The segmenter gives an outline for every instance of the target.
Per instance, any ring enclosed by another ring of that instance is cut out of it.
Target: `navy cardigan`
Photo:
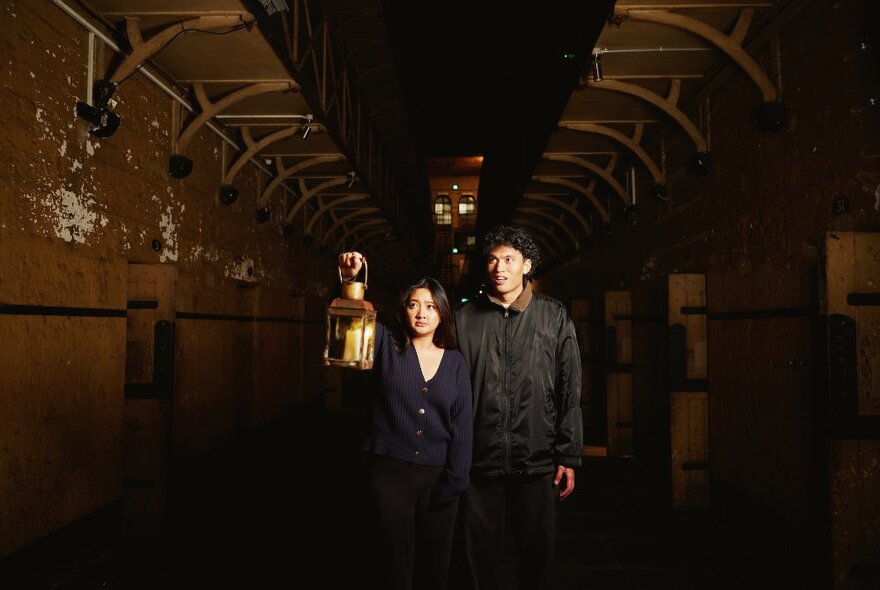
[[[456,350],[445,350],[438,371],[429,381],[425,382],[414,347],[408,344],[402,352],[397,350],[390,330],[377,323],[374,357],[374,374],[378,379],[377,394],[372,401],[371,428],[363,447],[367,451],[414,464],[445,466],[445,476],[434,492],[436,501],[443,503],[451,501],[469,486],[469,473],[472,457],[472,393],[469,370],[461,353]]]

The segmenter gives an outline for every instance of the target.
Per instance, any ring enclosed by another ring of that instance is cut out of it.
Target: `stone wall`
[[[0,140],[0,330],[5,344],[0,364],[0,557],[122,497],[123,445],[127,344],[128,273],[130,264],[173,266],[174,388],[172,396],[171,461],[178,464],[197,458],[286,413],[294,406],[319,402],[322,391],[321,363],[323,308],[334,289],[333,255],[303,246],[302,235],[283,236],[280,215],[261,225],[254,220],[256,198],[265,173],[249,163],[238,176],[239,200],[229,207],[218,203],[221,169],[234,149],[206,128],[186,148],[195,168],[188,178],[176,181],[167,174],[174,100],[139,73],[132,76],[118,90],[121,127],[111,138],[94,138],[75,113],[75,102],[86,99],[88,32],[50,2],[5,2],[0,23],[0,99],[4,128]],[[114,55],[98,42],[98,78]]]
[[[668,125],[650,148],[659,154],[659,142],[664,142],[669,185],[669,202],[652,200],[643,186],[636,221],[630,224],[618,210],[608,235],[597,226],[581,258],[540,276],[541,289],[565,299],[588,298],[594,303],[595,321],[601,324],[603,292],[616,289],[631,289],[633,302],[634,403],[636,456],[659,471],[669,473],[669,394],[666,375],[667,278],[670,273],[706,273],[708,306],[709,442],[715,508],[736,525],[733,508],[726,514],[725,499],[735,498],[766,524],[814,534],[828,542],[829,479],[835,468],[828,461],[825,321],[820,304],[825,236],[828,231],[877,231],[880,227],[880,106],[869,107],[869,98],[880,96],[875,55],[860,48],[866,32],[862,2],[815,2],[777,30],[755,55],[766,72],[778,50],[782,98],[788,109],[788,127],[769,135],[752,128],[748,116],[760,97],[753,83],[741,72],[734,72],[700,104],[707,109],[714,170],[703,176],[691,172],[692,145],[680,130]],[[853,490],[850,505],[861,505],[868,522],[878,523],[877,503],[860,501]],[[601,380],[592,390],[603,391]],[[697,121],[696,106],[689,113]]]

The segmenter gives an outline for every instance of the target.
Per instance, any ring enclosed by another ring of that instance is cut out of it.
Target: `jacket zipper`
[[[512,404],[510,384],[510,372],[508,368],[509,355],[508,350],[509,341],[508,334],[508,326],[509,310],[505,307],[503,318],[503,343],[502,352],[503,356],[502,369],[504,373],[504,392],[506,407],[504,430],[504,445],[502,450],[503,454],[502,459],[505,470],[509,470],[511,463],[511,433],[510,433],[512,409]]]

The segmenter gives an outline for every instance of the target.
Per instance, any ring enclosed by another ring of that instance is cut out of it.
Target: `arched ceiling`
[[[266,174],[255,211],[241,211],[257,223],[281,219],[287,234],[303,231],[303,240],[332,250],[358,246],[382,253],[388,264],[373,260],[379,277],[415,271],[430,254],[431,223],[428,206],[428,184],[409,132],[391,50],[377,1],[341,3],[294,0],[283,2],[235,0],[52,0],[94,30],[117,55],[108,65],[97,62],[93,78],[110,82],[98,85],[87,103],[101,109],[127,93],[125,80],[139,73],[146,74],[177,100],[176,127],[169,132],[174,139],[169,159],[169,174],[180,179],[190,174],[194,163],[188,156],[199,132],[210,130],[224,138],[223,176],[217,179],[218,202],[235,207],[241,170],[255,164]],[[109,133],[96,127],[95,133]]]
[[[647,198],[667,198],[661,129],[671,129],[692,146],[697,167],[712,166],[710,126],[701,115],[700,101],[725,72],[743,72],[755,83],[756,99],[743,113],[771,131],[786,117],[770,60],[756,61],[752,52],[768,22],[798,10],[803,1],[598,0],[574,3],[555,1],[503,15],[498,7],[457,0],[432,4],[386,0],[52,0],[69,7],[99,28],[120,57],[94,74],[119,85],[100,88],[90,102],[98,106],[111,93],[125,94],[124,80],[141,72],[164,84],[180,106],[168,172],[179,177],[189,174],[191,141],[204,128],[221,135],[229,147],[217,186],[219,202],[235,204],[237,175],[245,166],[258,165],[266,175],[255,222],[276,216],[325,248],[357,247],[387,253],[389,277],[429,268],[433,234],[424,159],[482,155],[478,233],[496,222],[513,220],[532,226],[555,260],[583,253],[588,237],[633,214],[635,205]]]
[[[669,199],[664,138],[673,137],[692,151],[693,173],[707,173],[712,169],[711,123],[706,102],[710,90],[732,74],[745,75],[755,86],[755,102],[743,105],[741,122],[771,133],[784,127],[786,115],[772,58],[766,54],[769,24],[782,22],[802,9],[805,3],[797,1],[757,2],[745,0],[720,1],[617,0],[611,16],[602,28],[580,80],[572,92],[533,169],[513,218],[532,217],[539,207],[542,215],[558,220],[557,243],[546,244],[556,262],[572,259],[586,251],[590,235],[612,233],[614,224],[626,224],[635,219],[638,206],[647,200],[662,201]]]

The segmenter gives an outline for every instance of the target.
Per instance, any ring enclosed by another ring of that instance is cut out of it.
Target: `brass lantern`
[[[324,365],[332,365],[364,370],[373,368],[374,354],[376,312],[371,303],[363,299],[367,285],[366,260],[364,260],[365,278],[363,283],[354,281],[350,282],[343,281],[340,273],[340,281],[342,285],[342,297],[333,299],[328,308],[327,319],[327,336],[323,359]]]

